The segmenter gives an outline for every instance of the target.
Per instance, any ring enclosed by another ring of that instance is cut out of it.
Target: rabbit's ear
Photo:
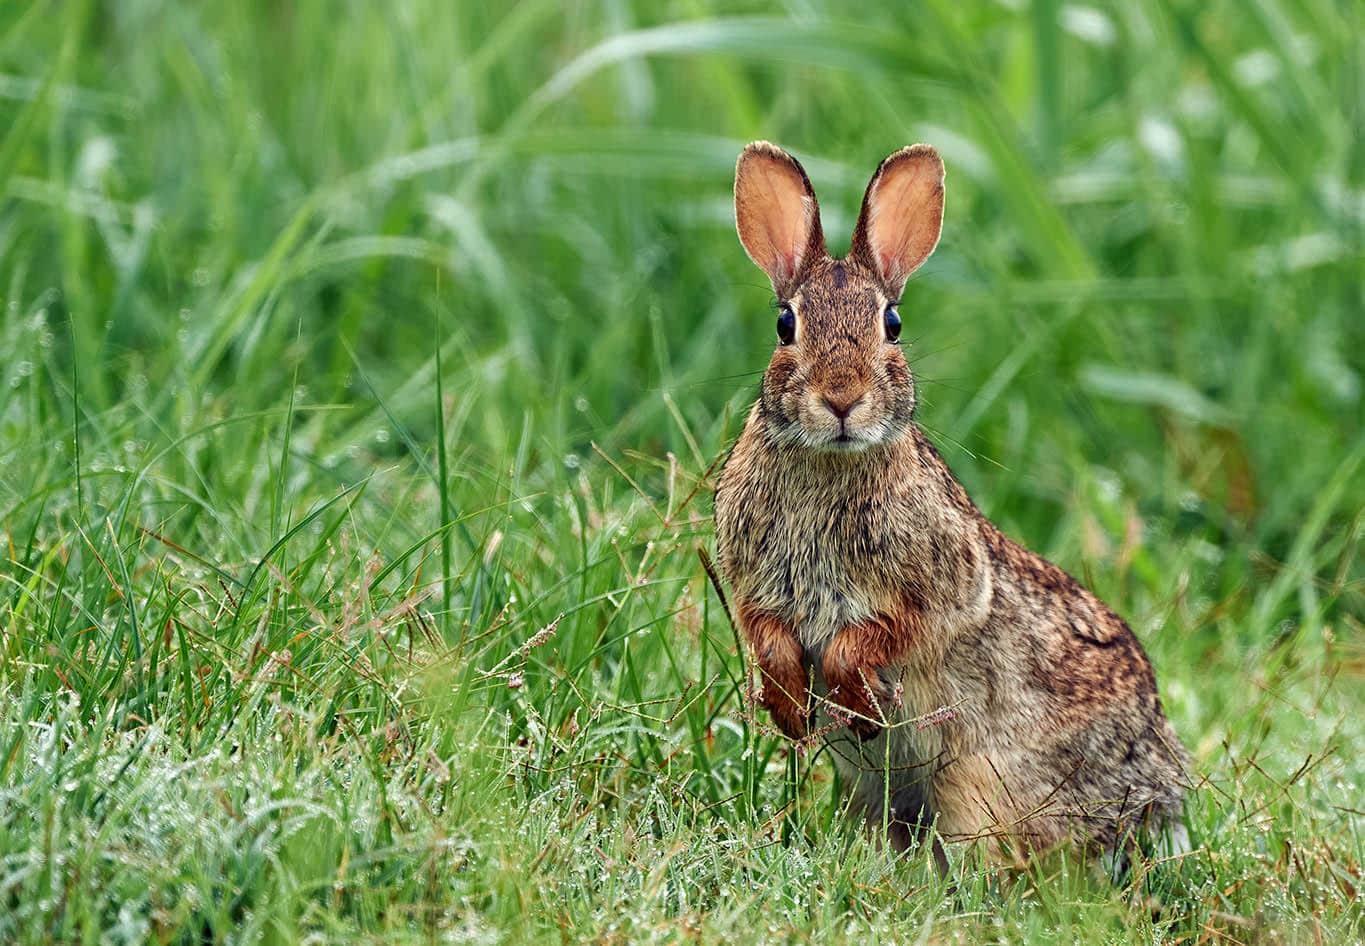
[[[735,184],[735,216],[739,238],[750,258],[767,273],[778,296],[784,298],[798,287],[808,265],[826,253],[816,198],[807,176],[799,163],[782,149],[761,140],[747,145],[737,161]]]
[[[944,207],[944,165],[936,150],[929,145],[917,144],[895,152],[883,161],[869,183],[855,231],[850,255],[876,272],[893,296],[899,294],[909,276],[930,256],[939,241]]]

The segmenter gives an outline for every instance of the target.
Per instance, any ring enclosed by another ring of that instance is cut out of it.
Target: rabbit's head
[[[747,254],[770,277],[778,302],[778,343],[764,378],[759,406],[772,433],[783,441],[825,451],[857,451],[895,440],[909,425],[916,402],[914,383],[899,342],[901,293],[909,276],[929,257],[939,240],[944,197],[942,160],[931,146],[914,144],[884,159],[868,185],[848,257],[837,261],[827,253],[815,194],[801,165],[782,149],[763,141],[745,147],[737,163],[735,187],[736,228]]]

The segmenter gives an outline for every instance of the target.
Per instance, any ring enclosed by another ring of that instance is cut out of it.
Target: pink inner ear
[[[810,232],[811,201],[805,194],[799,192],[794,195],[786,194],[779,199],[783,207],[775,222],[772,242],[774,249],[774,267],[782,269],[782,278],[790,277],[800,269]]]
[[[894,281],[898,275],[899,268],[897,264],[898,257],[895,253],[889,252],[879,254],[880,271],[884,280],[888,282]]]
[[[808,232],[806,224],[808,213],[807,202],[798,182],[794,181],[788,168],[778,166],[765,168],[762,176],[756,183],[766,191],[766,200],[761,201],[757,210],[764,238],[769,245],[770,275],[778,279],[788,278],[798,269]]]

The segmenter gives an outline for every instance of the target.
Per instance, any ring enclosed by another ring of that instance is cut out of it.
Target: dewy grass
[[[0,757],[0,942],[678,942],[1342,942],[1360,940],[1365,772],[1362,531],[1365,526],[1363,179],[1360,8],[1292,0],[1256,5],[866,5],[562,4],[179,4],[0,4]],[[852,825],[823,754],[795,754],[750,707],[744,655],[696,552],[711,547],[710,486],[768,360],[773,310],[733,237],[729,188],[738,148],[758,136],[789,146],[819,180],[829,232],[845,232],[877,158],[916,139],[938,144],[950,175],[945,240],[901,305],[927,429],[990,517],[1085,581],[1130,620],[1156,663],[1166,709],[1196,758],[1189,856],[1143,862],[1117,887],[1061,851],[1008,870],[957,848],[944,878],[926,853],[895,860]]]

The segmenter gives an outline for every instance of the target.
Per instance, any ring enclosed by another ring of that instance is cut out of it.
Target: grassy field
[[[1349,943],[1365,936],[1359,897],[1365,878],[1365,400],[1365,6],[1329,0],[947,3],[721,2],[227,2],[0,3],[0,943],[790,942]],[[1137,867],[1120,887],[1060,854],[1008,872],[957,848],[952,891],[924,856],[895,861],[844,819],[828,759],[793,754],[747,706],[738,640],[702,570],[716,460],[736,434],[772,345],[771,293],[733,235],[729,189],[738,148],[763,136],[801,156],[820,194],[833,249],[845,247],[862,187],[881,156],[910,141],[937,143],[949,168],[945,238],[901,306],[928,432],[988,516],[1083,579],[1130,620],[1155,660],[1167,710],[1197,761],[1190,856]]]

